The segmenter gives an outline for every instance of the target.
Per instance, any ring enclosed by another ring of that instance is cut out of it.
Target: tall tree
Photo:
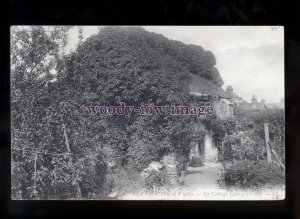
[[[11,27],[11,104],[12,126],[12,194],[14,198],[25,198],[42,196],[46,190],[41,189],[46,186],[48,166],[46,164],[50,158],[47,153],[48,149],[48,143],[53,136],[49,132],[49,124],[46,116],[52,97],[48,95],[50,87],[48,85],[56,76],[52,73],[58,70],[59,64],[58,60],[62,58],[64,48],[67,42],[67,37],[68,27]]]

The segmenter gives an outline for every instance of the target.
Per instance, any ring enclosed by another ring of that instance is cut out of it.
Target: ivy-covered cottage
[[[214,107],[216,116],[222,119],[228,118],[233,116],[233,110],[236,104],[232,100],[232,89],[229,89],[229,91],[225,91],[210,80],[191,73],[190,94],[195,97],[199,103],[204,102],[211,102]],[[204,138],[200,141],[192,142],[189,157],[190,162],[193,160],[197,162],[197,160],[204,164],[207,162],[218,162],[218,152],[216,139],[213,130],[206,129]]]

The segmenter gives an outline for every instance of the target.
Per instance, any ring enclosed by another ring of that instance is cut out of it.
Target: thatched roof
[[[238,104],[243,103],[247,103],[247,101],[245,101],[245,100],[234,93],[233,94],[232,92],[231,97],[234,101],[235,102],[240,103]]]
[[[223,98],[229,98],[227,92],[222,89],[222,88],[218,86],[210,80],[199,76],[194,74],[190,74],[191,79],[190,86],[190,93],[196,95],[205,95],[218,97]]]

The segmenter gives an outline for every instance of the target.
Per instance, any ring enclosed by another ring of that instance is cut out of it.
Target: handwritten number
[[[279,30],[280,27],[276,27],[275,26],[271,27],[272,32],[273,31],[275,31]]]

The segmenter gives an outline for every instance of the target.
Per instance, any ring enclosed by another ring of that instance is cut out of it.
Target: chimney
[[[261,99],[261,103],[265,104],[265,99]]]
[[[233,96],[233,90],[232,86],[227,86],[226,91],[228,95],[229,98],[232,98]]]
[[[256,99],[255,95],[253,95],[251,101],[251,103],[257,103],[257,99]]]

